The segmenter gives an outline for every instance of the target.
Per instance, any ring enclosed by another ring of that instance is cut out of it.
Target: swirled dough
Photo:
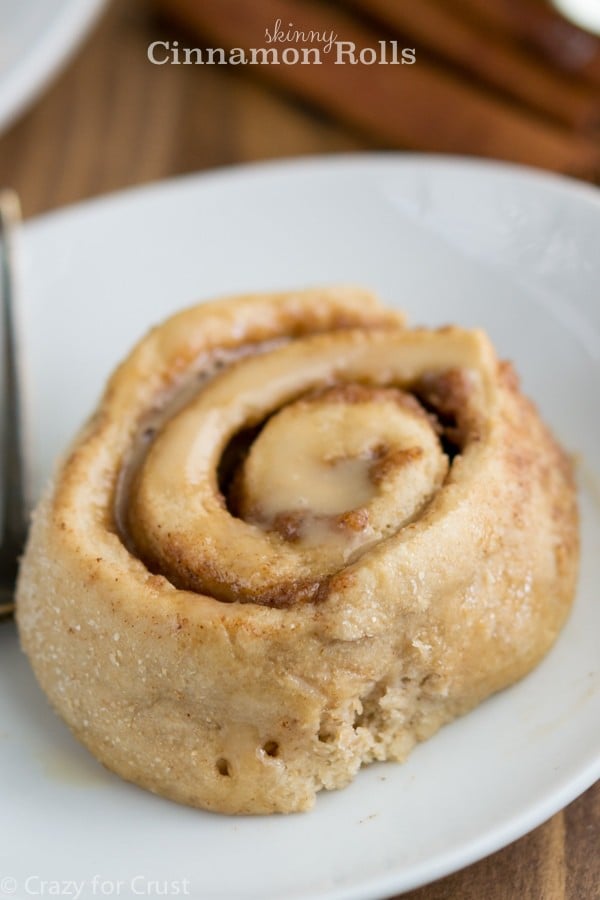
[[[143,339],[112,377],[98,409],[77,437],[36,512],[18,583],[17,612],[22,644],[50,701],[83,743],[107,766],[129,780],[181,802],[223,812],[260,813],[308,809],[319,790],[343,787],[370,760],[403,760],[415,743],[530,671],[555,641],[574,597],[578,557],[577,509],[570,462],[482,331],[410,329],[365,290],[330,288],[275,295],[253,295],[197,306],[172,317]]]

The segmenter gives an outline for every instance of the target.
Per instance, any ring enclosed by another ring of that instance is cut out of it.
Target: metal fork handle
[[[1,191],[0,196],[0,299],[1,305],[0,330],[2,395],[3,399],[0,444],[0,470],[2,474],[2,502],[0,508],[0,536],[2,555],[2,581],[4,588],[0,593],[0,615],[7,612],[10,604],[6,585],[10,583],[11,574],[16,578],[19,555],[22,551],[27,529],[29,507],[22,376],[15,291],[16,253],[16,234],[21,221],[20,202],[13,191]]]

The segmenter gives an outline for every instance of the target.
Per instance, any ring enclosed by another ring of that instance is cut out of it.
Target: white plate
[[[596,0],[553,0],[554,3],[562,13],[583,28],[600,34],[600,8]]]
[[[105,0],[0,0],[0,130],[7,126],[21,109],[25,107],[45,86],[50,78],[66,60],[87,31]]]
[[[40,879],[85,881],[84,897],[130,895],[140,886],[151,896],[150,881],[173,882],[195,900],[274,900],[380,898],[434,879],[486,855],[540,823],[590,785],[600,773],[600,701],[598,660],[600,553],[600,421],[597,404],[600,364],[600,200],[597,191],[565,180],[500,165],[392,155],[321,159],[239,169],[176,181],[83,205],[33,222],[24,234],[29,348],[31,354],[38,486],[48,473],[52,459],[90,409],[110,368],[149,325],[194,300],[230,292],[340,281],[365,283],[408,311],[413,322],[484,325],[503,354],[515,360],[526,387],[565,444],[580,455],[583,549],[581,584],[575,610],[552,653],[526,680],[492,699],[415,750],[407,763],[370,766],[345,791],[320,794],[315,811],[301,816],[238,819],[190,810],[143,792],[103,770],[74,740],[50,711],[17,647],[11,626],[1,628],[0,757],[3,785],[0,812],[0,873],[18,880],[21,898],[39,889]]]

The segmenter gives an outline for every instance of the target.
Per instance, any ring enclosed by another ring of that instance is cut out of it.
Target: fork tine
[[[0,323],[2,355],[2,411],[0,445],[2,481],[2,498],[0,508],[1,563],[0,574],[3,584],[0,593],[0,617],[10,611],[11,603],[7,598],[11,576],[16,577],[18,556],[22,550],[26,533],[29,507],[24,418],[23,391],[15,289],[16,252],[15,237],[21,221],[20,203],[14,191],[5,190],[0,192],[0,300],[2,308]]]

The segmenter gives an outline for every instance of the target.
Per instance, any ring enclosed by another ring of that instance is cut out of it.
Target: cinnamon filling
[[[452,461],[478,433],[478,380],[466,369],[448,368],[409,379],[403,388],[373,383],[356,363],[357,379],[351,368],[319,363],[313,376],[281,375],[280,384],[271,384],[264,406],[255,400],[254,377],[262,358],[268,375],[275,356],[289,352],[289,344],[279,340],[208,355],[177,389],[146,417],[120,476],[114,507],[118,530],[131,552],[140,557],[152,572],[162,574],[177,587],[210,595],[217,599],[279,606],[322,599],[331,576],[418,518],[442,488]],[[360,352],[364,333],[355,338]]]

